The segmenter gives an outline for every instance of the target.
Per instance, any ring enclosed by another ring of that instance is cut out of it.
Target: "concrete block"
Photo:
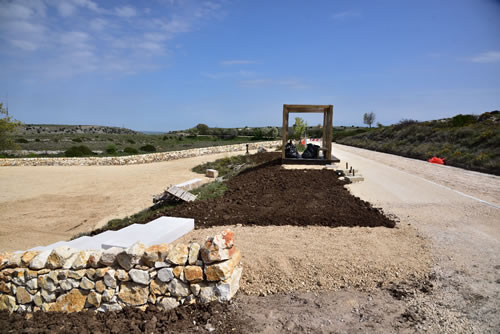
[[[346,175],[345,178],[346,179],[353,183],[364,181],[364,177],[362,175],[350,176]]]
[[[180,188],[186,191],[191,191],[189,190],[195,189],[201,186],[202,184],[202,180],[198,178],[197,178],[190,180],[180,184],[177,184],[176,187]]]
[[[206,176],[212,178],[217,178],[218,176],[218,171],[214,169],[207,169],[206,172]]]

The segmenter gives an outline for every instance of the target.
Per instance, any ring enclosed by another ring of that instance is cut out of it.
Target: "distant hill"
[[[434,156],[446,158],[445,164],[492,174],[500,175],[500,111],[493,111],[477,115],[457,115],[451,118],[421,122],[410,120],[402,120],[398,124],[370,129],[366,128],[365,132],[342,137],[335,139],[339,143],[407,157],[426,160]]]
[[[125,128],[104,126],[92,125],[63,125],[41,124],[22,124],[18,129],[18,134],[23,135],[48,134],[137,134],[137,132],[133,130]]]

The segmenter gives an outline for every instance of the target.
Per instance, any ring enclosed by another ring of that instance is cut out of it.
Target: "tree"
[[[375,119],[376,118],[375,113],[371,112],[369,113],[365,113],[363,116],[363,120],[364,124],[368,124],[371,129],[372,124],[374,123]]]
[[[8,115],[7,110],[3,107],[3,103],[0,102],[0,150],[15,148],[15,144],[12,140],[11,134],[13,134],[17,128],[21,123],[15,120],[10,116]]]
[[[291,137],[294,139],[299,140],[304,136],[307,126],[307,122],[305,122],[302,118],[298,117],[295,118],[295,123],[293,126],[293,134]]]
[[[207,135],[209,131],[209,129],[208,125],[200,123],[201,124],[196,125],[196,129],[198,130],[199,134],[203,135]]]
[[[271,127],[270,129],[269,127],[267,134],[268,138],[273,138],[273,139],[277,137],[278,137],[279,133],[279,130],[275,127]]]

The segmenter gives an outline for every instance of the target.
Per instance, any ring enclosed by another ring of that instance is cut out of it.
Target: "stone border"
[[[104,311],[117,311],[129,306],[144,309],[154,304],[161,308],[168,310],[183,304],[204,303],[215,301],[223,302],[231,299],[238,289],[242,271],[240,264],[241,255],[239,249],[234,246],[234,233],[229,229],[215,236],[207,238],[203,246],[196,243],[186,244],[163,244],[147,247],[141,243],[137,243],[126,249],[115,247],[103,250],[80,251],[64,246],[42,252],[32,251],[0,255],[0,311],[21,312],[47,311],[52,312],[76,312],[84,310]]]
[[[229,152],[246,151],[247,142],[242,144],[225,145],[176,151],[115,157],[95,157],[73,158],[66,158],[58,157],[52,158],[48,157],[38,158],[0,158],[0,167],[3,166],[89,166],[120,165],[141,164],[165,161],[199,156],[212,154]],[[261,147],[268,149],[278,147],[282,143],[279,141],[269,141],[265,142],[254,142],[248,144],[250,150],[255,150]]]

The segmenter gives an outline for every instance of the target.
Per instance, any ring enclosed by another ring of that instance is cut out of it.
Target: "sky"
[[[335,0],[328,1],[268,0],[213,0],[207,1],[173,0],[126,1],[112,0],[0,0],[0,101],[8,101],[10,115],[25,123],[62,124],[84,124],[121,126],[137,130],[164,131],[189,128],[201,123],[219,127],[282,125],[282,104],[334,104],[334,125],[362,125],[364,112],[375,112],[377,121],[387,126],[404,118],[420,120],[438,119],[459,114],[478,114],[500,108],[500,0],[399,0],[385,1]],[[305,117],[311,126],[321,123],[322,115]]]

